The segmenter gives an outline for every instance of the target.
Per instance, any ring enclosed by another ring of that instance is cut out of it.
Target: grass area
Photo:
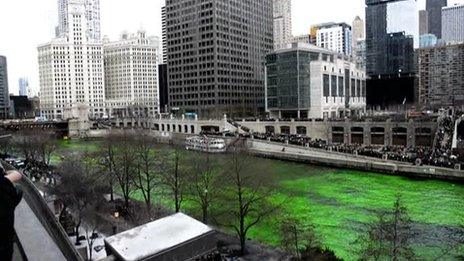
[[[256,240],[275,246],[279,245],[278,225],[282,217],[287,215],[296,218],[306,225],[313,224],[325,247],[332,249],[340,257],[346,260],[357,260],[357,255],[353,247],[353,243],[364,228],[363,224],[375,220],[375,212],[391,209],[396,194],[401,194],[411,217],[417,225],[425,228],[418,237],[415,248],[420,260],[432,260],[438,253],[438,247],[445,243],[450,236],[443,227],[450,228],[462,225],[464,210],[464,185],[441,181],[431,180],[415,180],[402,177],[355,171],[342,170],[257,158],[256,162],[271,171],[265,173],[276,187],[278,193],[269,200],[275,204],[284,202],[282,210],[269,218],[250,231],[249,237]],[[63,144],[63,149],[75,151],[84,151],[98,149],[98,142],[77,142],[71,141]],[[187,200],[183,206],[183,211],[200,218],[199,207],[192,201]],[[172,208],[172,200],[164,193],[157,193],[158,196],[153,196],[153,202]],[[432,239],[433,243],[427,242],[421,242],[422,238]],[[134,199],[142,200],[141,194],[135,194]],[[223,160],[228,157],[220,154],[219,159]]]

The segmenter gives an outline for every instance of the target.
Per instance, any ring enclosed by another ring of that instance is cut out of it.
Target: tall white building
[[[328,49],[332,51],[347,55],[352,55],[352,27],[345,23],[327,23],[320,25],[314,27],[317,28],[316,41],[316,45],[323,48]]]
[[[445,42],[450,43],[460,43],[464,42],[464,5],[456,5],[454,6],[444,7],[442,10],[442,38]]]
[[[29,82],[27,78],[19,78],[18,82],[19,90],[19,95],[22,96],[29,96]]]
[[[67,119],[82,116],[83,112],[91,117],[96,118],[103,117],[105,113],[105,97],[103,63],[103,52],[102,43],[92,37],[87,37],[89,31],[88,27],[89,25],[87,9],[87,0],[68,0],[67,4],[66,33],[48,43],[38,46],[38,52],[40,83],[40,90],[41,110],[42,116],[52,119]]]
[[[115,42],[110,42],[104,39],[104,55],[105,87],[107,114],[111,116],[153,116],[159,113],[158,73],[159,51],[159,41],[158,37],[147,37],[145,31],[140,31],[134,35],[122,34],[121,39]]]
[[[291,0],[273,0],[273,9],[274,31],[274,48],[275,50],[287,48],[291,43],[293,39],[292,34],[292,23],[291,4]]]
[[[100,11],[100,0],[84,0],[86,23],[87,23],[86,36],[90,39],[97,40],[101,40],[101,34]],[[68,34],[69,30],[69,2],[72,0],[58,0],[58,25],[56,29],[56,37],[64,37]]]

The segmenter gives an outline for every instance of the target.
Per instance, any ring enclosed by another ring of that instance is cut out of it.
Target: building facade
[[[426,3],[427,18],[428,28],[428,34],[432,34],[436,36],[438,40],[442,38],[442,8],[447,6],[447,0],[427,0]]]
[[[420,10],[419,13],[419,35],[424,35],[429,33],[428,24],[428,14],[427,10]]]
[[[421,104],[427,107],[435,109],[452,106],[464,107],[464,44],[458,44],[456,45],[449,45],[432,47],[419,49],[419,100]]]
[[[0,56],[0,119],[4,119],[8,117],[9,113],[10,102],[9,101],[9,94],[8,77],[7,58],[4,56]]]
[[[291,0],[273,0],[273,8],[274,30],[274,50],[283,49],[287,48],[287,47],[292,41],[292,19],[291,4]]]
[[[158,79],[159,93],[159,97],[160,113],[167,113],[169,112],[168,87],[167,82],[168,84],[167,75],[167,65],[165,64],[159,64],[158,67]]]
[[[445,42],[450,43],[460,43],[464,42],[464,5],[456,5],[454,6],[446,7],[442,9],[442,26],[443,34],[442,38]]]
[[[224,113],[232,115],[255,115],[264,110],[264,58],[273,48],[273,15],[272,0],[256,0],[252,1],[234,0],[207,0],[203,1],[181,0],[166,0],[166,26],[169,103],[171,110],[182,112],[196,113],[203,117],[220,116]]]
[[[85,114],[93,118],[99,118],[105,116],[105,97],[103,63],[103,53],[102,42],[86,37],[88,31],[87,10],[84,0],[68,0],[67,16],[68,26],[67,33],[62,37],[54,39],[51,42],[38,46],[38,52],[40,83],[40,95],[42,116],[51,119],[66,119],[79,117]]]
[[[100,0],[83,0],[85,10],[86,24],[87,22],[85,36],[93,40],[101,40],[101,33],[100,10]],[[70,8],[69,2],[74,0],[58,0],[58,25],[56,29],[56,37],[66,37],[69,33],[70,23],[69,16]]]
[[[419,19],[418,4],[416,0],[366,0],[366,69],[369,79],[367,85],[367,103],[371,106],[381,106],[386,107],[399,104],[410,103],[414,103],[416,98],[414,93],[416,89],[415,84],[417,70],[415,48],[419,48]]]
[[[18,80],[19,92],[19,96],[28,96],[29,94],[29,82],[27,78],[21,78]]]
[[[348,55],[352,55],[352,48],[353,42],[352,27],[345,23],[328,23],[323,25],[317,25],[316,45],[322,48],[328,49],[342,54]]]
[[[133,35],[122,34],[120,40],[115,42],[110,42],[105,39],[103,44],[106,105],[106,114],[111,117],[115,116],[124,117],[133,117],[137,116],[152,117],[159,113],[158,75],[159,47],[159,39],[156,37],[148,37],[144,31],[140,31]]]
[[[354,47],[353,54],[354,52],[354,59],[356,63],[357,67],[365,71],[366,69],[366,43],[365,39],[359,39],[356,43]]]
[[[437,37],[433,34],[423,34],[425,35],[420,35],[420,48],[431,47],[435,46],[436,45],[438,41]]]
[[[292,44],[295,43],[314,44],[312,43],[316,40],[315,39],[313,40],[311,35],[309,34],[304,34],[302,35],[294,36],[293,39]]]
[[[352,27],[352,31],[353,47],[355,46],[358,40],[364,40],[365,38],[365,24],[363,20],[358,16],[356,16],[353,22]]]
[[[290,48],[273,52],[266,57],[267,80],[266,85],[266,110],[271,118],[301,118],[305,119],[340,118],[347,116],[361,115],[365,112],[366,102],[365,98],[366,84],[366,76],[364,71],[357,68],[355,64],[341,58],[341,55],[329,50],[306,44],[296,43]]]
[[[166,28],[167,30],[166,21],[166,8],[164,5],[161,9],[161,16],[162,22],[161,20],[162,26],[162,63],[165,64],[167,63],[167,41]]]

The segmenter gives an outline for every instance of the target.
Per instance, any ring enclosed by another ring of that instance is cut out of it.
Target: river
[[[420,260],[432,260],[439,256],[441,251],[455,236],[456,232],[464,232],[459,226],[464,226],[464,185],[445,181],[412,179],[404,177],[381,174],[330,168],[267,159],[255,158],[258,165],[266,166],[263,175],[267,175],[276,188],[277,194],[272,198],[271,202],[285,202],[280,213],[273,215],[250,231],[250,238],[272,245],[279,245],[278,225],[282,217],[291,216],[299,220],[305,225],[313,225],[324,246],[334,251],[340,257],[346,260],[355,260],[358,256],[352,245],[365,227],[366,223],[374,221],[377,213],[392,208],[396,195],[400,194],[411,218],[414,222],[413,228],[417,234],[414,240],[414,249]],[[61,150],[77,151],[94,150],[98,149],[98,143],[92,142],[73,142],[61,143]],[[184,210],[195,216],[196,207],[190,204]],[[219,155],[219,160],[226,160],[228,155]],[[157,202],[166,203],[168,199],[161,199]],[[453,256],[449,255],[446,259],[453,260]]]

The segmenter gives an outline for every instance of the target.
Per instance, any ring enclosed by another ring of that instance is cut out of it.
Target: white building
[[[104,116],[105,99],[103,65],[103,50],[101,42],[87,37],[88,27],[86,0],[69,0],[67,4],[67,26],[66,33],[48,43],[38,46],[38,52],[40,83],[40,91],[41,109],[42,115],[50,119],[66,119],[79,117],[83,111],[87,112],[90,117],[98,118]]]
[[[18,82],[19,90],[19,95],[22,96],[28,96],[30,95],[29,82],[27,78],[19,78]]]
[[[159,51],[159,39],[156,37],[147,37],[145,31],[140,31],[134,35],[122,34],[121,39],[115,42],[104,41],[104,58],[105,86],[107,114],[111,116],[153,116],[159,113],[158,73]]]
[[[273,0],[273,4],[274,34],[274,49],[276,50],[286,48],[291,43],[293,39],[292,34],[292,21],[291,4],[291,0]]]
[[[304,119],[341,118],[354,115],[362,115],[366,109],[366,72],[358,68],[354,62],[343,59],[343,55],[316,46],[299,43],[294,43],[291,48],[274,51],[266,57],[266,110],[271,118],[300,118]]]
[[[442,38],[445,42],[450,43],[460,43],[464,42],[464,5],[453,5],[455,6],[444,7],[442,10]]]
[[[101,40],[101,34],[100,11],[100,0],[84,0],[86,21],[87,24],[86,35],[89,39],[97,40]],[[58,0],[58,25],[56,29],[56,37],[64,37],[68,34],[69,30],[69,6],[70,8],[69,2],[72,0]]]
[[[345,23],[328,23],[322,25],[314,26],[317,28],[316,41],[316,45],[320,47],[334,51],[343,54],[348,55],[352,55],[352,27]]]

